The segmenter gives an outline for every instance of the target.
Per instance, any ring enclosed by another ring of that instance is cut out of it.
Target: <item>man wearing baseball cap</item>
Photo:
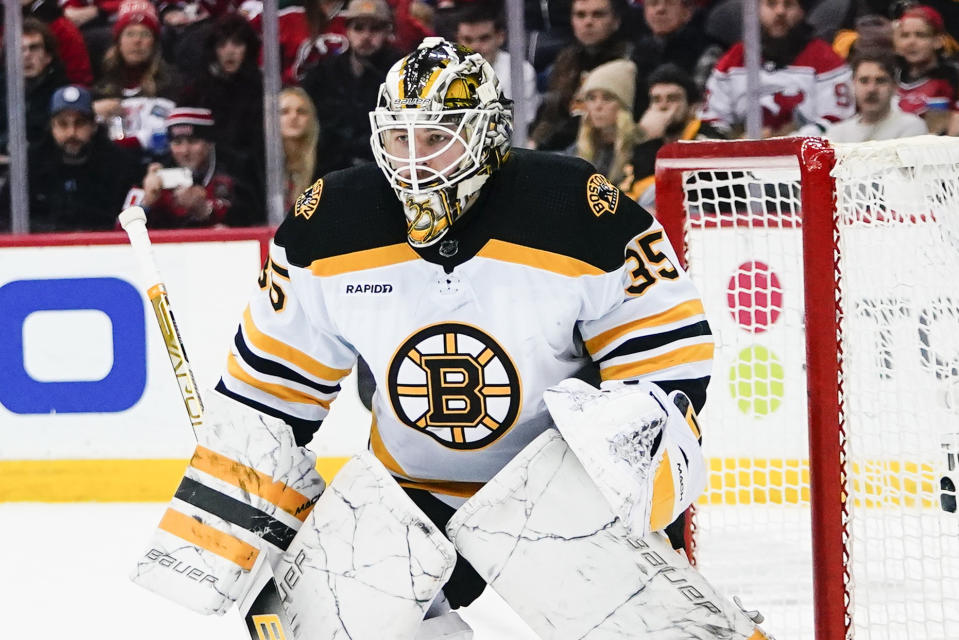
[[[368,113],[375,107],[380,85],[385,80],[388,69],[402,55],[390,45],[394,25],[392,12],[385,0],[351,0],[342,15],[346,20],[346,33],[350,47],[344,54],[324,59],[305,76],[302,85],[316,105],[321,132],[319,172],[323,173],[373,160],[369,143],[370,131]]]
[[[95,122],[90,93],[83,86],[67,85],[56,90],[50,100],[49,127],[44,136],[30,149],[28,160],[30,215],[30,227],[33,232],[98,230],[114,228],[117,215],[131,186],[137,183],[139,162],[137,154],[114,145]],[[9,196],[3,195],[0,199],[4,208],[9,206]],[[5,228],[5,221],[0,221],[0,228]]]

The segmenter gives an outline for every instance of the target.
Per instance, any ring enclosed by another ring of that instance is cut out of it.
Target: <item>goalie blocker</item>
[[[254,577],[261,566],[273,566],[291,542],[326,485],[315,469],[315,454],[295,444],[291,429],[285,424],[213,392],[206,394],[207,411],[204,428],[197,431],[198,444],[184,475],[144,554],[140,558],[131,578],[137,584],[197,612],[222,614],[254,588]]]

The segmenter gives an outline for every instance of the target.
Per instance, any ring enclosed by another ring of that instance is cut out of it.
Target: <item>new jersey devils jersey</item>
[[[854,114],[855,108],[851,84],[852,76],[851,70],[826,42],[813,38],[788,66],[778,68],[765,62],[760,70],[759,88],[762,113],[762,125],[775,131],[793,123],[802,134],[818,135],[831,123],[846,119]],[[701,115],[702,120],[726,131],[744,125],[748,108],[747,75],[743,43],[736,43],[717,63],[706,84],[706,100]]]
[[[374,164],[332,173],[306,190],[276,234],[255,295],[244,313],[218,390],[292,425],[300,443],[309,441],[359,355],[370,365],[375,381],[370,449],[404,486],[428,489],[455,505],[474,492],[552,422],[542,399],[543,391],[593,361],[603,379],[648,379],[668,389],[683,389],[699,407],[703,405],[714,346],[698,293],[680,266],[659,223],[583,161],[540,152],[516,151],[486,185],[475,204],[436,245],[416,251],[406,242],[406,219],[397,197]]]

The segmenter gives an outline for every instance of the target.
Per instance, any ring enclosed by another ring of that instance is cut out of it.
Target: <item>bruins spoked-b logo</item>
[[[395,413],[404,424],[429,435],[444,445],[454,449],[477,449],[487,446],[508,431],[517,418],[521,403],[520,380],[515,366],[502,347],[491,337],[473,326],[456,323],[444,323],[425,328],[415,333],[399,348],[390,364],[388,382],[390,397]]]

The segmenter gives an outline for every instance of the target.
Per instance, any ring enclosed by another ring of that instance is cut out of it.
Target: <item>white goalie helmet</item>
[[[389,71],[380,91],[377,106],[370,114],[374,158],[399,197],[407,217],[409,243],[416,247],[428,246],[439,240],[474,201],[484,183],[504,162],[509,152],[512,133],[511,101],[505,98],[491,65],[479,54],[440,38],[426,38],[415,51],[398,61]]]

